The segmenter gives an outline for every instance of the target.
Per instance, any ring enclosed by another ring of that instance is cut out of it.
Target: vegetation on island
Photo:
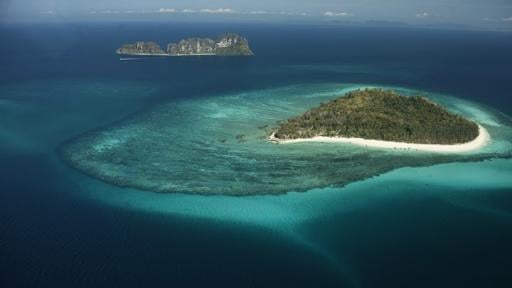
[[[156,43],[151,41],[147,42],[139,41],[133,44],[125,44],[120,48],[116,52],[120,54],[135,55],[162,55],[166,53],[160,48],[160,46]]]
[[[237,55],[246,56],[250,56],[255,55],[250,48],[247,39],[236,34],[232,33],[227,33],[220,36],[216,43],[215,53],[216,55],[227,56]]]
[[[278,126],[275,131],[274,138],[283,139],[311,138],[316,136],[339,137],[349,137],[411,143],[432,144],[455,144],[468,142],[473,140],[479,135],[479,128],[477,124],[447,110],[439,105],[419,96],[402,96],[393,91],[380,89],[366,89],[349,92],[344,96],[336,99],[312,109],[297,117],[289,119]]]
[[[157,43],[153,42],[146,42],[140,41],[133,44],[125,44],[117,50],[117,54],[130,55],[144,55],[167,56],[189,56],[200,55],[223,56],[249,56],[254,55],[249,46],[247,39],[236,34],[232,33],[225,33],[215,40],[208,38],[191,38],[182,40],[177,43],[171,43],[167,44],[167,50],[163,51]]]

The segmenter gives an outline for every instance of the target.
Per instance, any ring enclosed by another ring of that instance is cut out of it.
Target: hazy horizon
[[[362,23],[377,21],[397,23],[405,23],[415,26],[459,27],[480,30],[503,30],[512,31],[512,3],[504,0],[477,1],[445,0],[422,1],[416,0],[389,0],[383,5],[379,0],[349,0],[345,1],[323,0],[313,2],[303,1],[278,0],[272,1],[266,0],[256,3],[232,0],[214,1],[193,0],[189,1],[177,1],[149,0],[144,2],[129,0],[125,1],[111,0],[70,1],[58,0],[21,0],[13,1],[7,0],[0,3],[0,19],[4,22],[61,22],[84,21],[94,22],[117,21],[207,21],[238,22],[275,22],[298,23]]]

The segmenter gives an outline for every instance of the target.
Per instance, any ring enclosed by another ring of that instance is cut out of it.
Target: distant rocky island
[[[447,110],[441,106],[421,97],[413,97],[403,96],[391,91],[379,89],[366,89],[349,92],[344,96],[323,104],[306,112],[302,115],[283,122],[275,129],[270,138],[278,142],[297,139],[309,139],[317,137],[327,137],[360,138],[376,140],[422,144],[433,144],[450,145],[470,142],[479,137],[479,125]]]
[[[218,39],[214,40],[209,38],[191,38],[179,41],[178,43],[169,43],[165,52],[157,43],[149,41],[149,42],[140,41],[133,44],[125,44],[117,50],[117,54],[127,55],[150,56],[197,56],[201,55],[212,56],[250,56],[254,55],[249,46],[247,39],[236,34],[232,33],[222,34]]]

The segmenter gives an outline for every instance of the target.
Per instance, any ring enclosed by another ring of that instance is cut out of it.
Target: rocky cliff
[[[248,41],[239,35],[230,33],[231,34],[224,34],[216,40],[213,40],[209,38],[194,38],[182,40],[176,44],[172,43],[168,45],[167,53],[171,55],[248,55],[253,55],[253,53],[249,47]]]
[[[230,33],[220,36],[216,41],[209,38],[191,38],[179,41],[178,43],[171,43],[167,45],[167,52],[162,51],[156,43],[152,42],[138,42],[134,44],[126,44],[116,51],[118,54],[137,55],[180,56],[208,55],[229,56],[249,56],[253,54],[246,39],[234,33]]]
[[[118,54],[137,55],[159,55],[167,53],[165,52],[161,49],[159,45],[154,42],[146,42],[140,41],[133,44],[125,44],[120,48],[117,51]]]
[[[172,43],[168,44],[167,49],[167,53],[171,55],[214,55],[216,50],[216,43],[214,40],[207,38],[189,38],[191,39],[182,40],[177,43]]]

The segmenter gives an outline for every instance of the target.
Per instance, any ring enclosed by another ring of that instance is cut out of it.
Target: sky
[[[256,1],[244,0],[91,0],[0,0],[0,19],[4,21],[117,21],[144,20],[195,21],[203,19],[225,21],[288,21],[292,22],[309,21],[340,22],[357,22],[378,21],[403,22],[414,25],[439,25],[466,26],[478,29],[489,29],[512,30],[512,0],[260,0]]]

